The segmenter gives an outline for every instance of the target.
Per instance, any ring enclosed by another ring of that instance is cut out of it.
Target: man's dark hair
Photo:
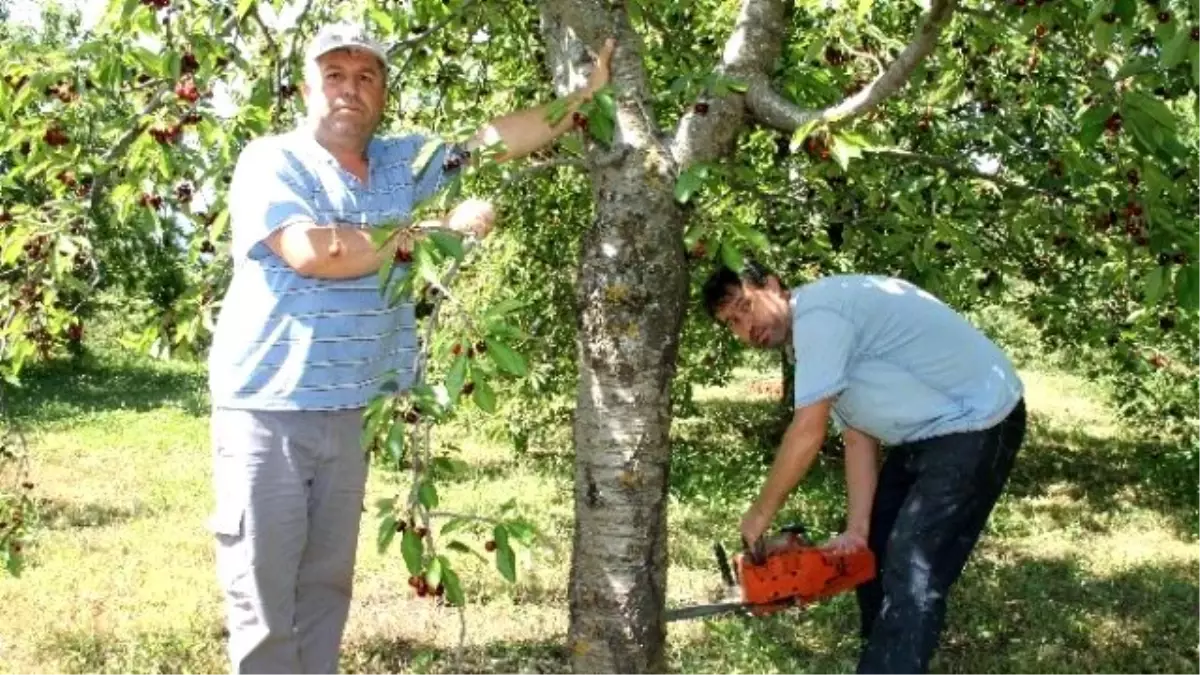
[[[744,281],[758,287],[765,286],[767,279],[773,274],[764,267],[752,261],[746,261],[740,275],[721,263],[705,283],[703,289],[703,300],[705,308],[710,317],[715,319],[719,308],[728,300],[731,295],[740,290]]]

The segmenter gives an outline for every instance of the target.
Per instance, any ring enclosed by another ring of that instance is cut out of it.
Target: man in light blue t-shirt
[[[349,607],[367,470],[360,439],[364,406],[387,383],[403,393],[412,386],[418,340],[412,302],[389,306],[379,290],[376,271],[391,257],[400,271],[408,266],[408,237],[395,237],[380,249],[372,242],[372,227],[408,219],[416,204],[431,196],[469,160],[473,149],[501,143],[500,161],[523,157],[548,145],[572,126],[572,111],[607,82],[613,43],[609,40],[600,51],[586,88],[567,97],[564,120],[550,125],[545,105],[494,119],[459,147],[443,142],[420,172],[414,165],[427,140],[419,135],[377,136],[386,102],[389,51],[354,24],[334,24],[320,29],[304,56],[306,118],[295,130],[254,139],[240,153],[229,190],[233,278],[222,304],[209,357],[215,506],[209,525],[215,536],[217,573],[225,599],[229,657],[234,672],[336,672]],[[476,237],[486,235],[494,217],[489,204],[475,200],[460,205],[433,225]]]
[[[957,580],[1005,484],[1026,429],[1023,387],[1010,360],[999,348],[951,308],[913,284],[894,278],[863,275],[832,275],[787,292],[777,278],[751,265],[741,276],[722,268],[704,286],[706,309],[748,345],[773,350],[791,343],[795,360],[794,415],[763,488],[741,523],[742,536],[751,546],[760,540],[788,495],[807,472],[822,445],[830,418],[843,435],[848,499],[847,530],[826,545],[838,551],[869,546],[878,560],[877,579],[858,588],[864,643],[858,672],[924,672],[938,643],[950,587]],[[881,469],[877,459],[881,444],[888,450]]]

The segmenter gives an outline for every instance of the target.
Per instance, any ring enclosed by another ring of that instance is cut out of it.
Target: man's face
[[[731,292],[717,310],[716,318],[723,323],[744,343],[757,348],[779,348],[788,339],[790,326],[790,311],[787,297],[782,293],[778,279],[772,276],[768,278],[764,286],[757,286],[750,282],[743,281],[741,288]]]
[[[385,96],[385,79],[382,64],[374,55],[366,51],[351,49],[337,49],[319,57],[317,63],[320,79],[320,87],[315,89],[317,83],[305,83],[304,92],[310,115],[325,132],[338,139],[355,140],[368,138],[374,133],[381,119]]]

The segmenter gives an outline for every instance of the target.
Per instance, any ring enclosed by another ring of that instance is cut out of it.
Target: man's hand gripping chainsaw
[[[719,542],[713,546],[729,600],[723,602],[671,609],[666,612],[666,621],[691,619],[733,612],[756,616],[763,616],[794,606],[809,604],[851,590],[875,577],[875,558],[871,551],[866,548],[844,553],[837,553],[817,547],[809,541],[802,526],[794,525],[782,529],[781,534],[766,542],[760,541],[752,548],[743,543],[744,550],[734,556],[732,569],[724,549]]]

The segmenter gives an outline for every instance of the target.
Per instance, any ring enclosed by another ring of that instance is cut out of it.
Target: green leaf
[[[374,6],[369,12],[372,21],[379,27],[380,31],[386,34],[390,34],[395,32],[395,22],[393,17],[387,12]]]
[[[498,318],[515,310],[525,306],[529,302],[518,298],[508,298],[488,308],[483,314],[484,320]]]
[[[1131,23],[1136,18],[1137,10],[1137,4],[1136,0],[1115,0],[1113,7],[1113,11],[1124,23]]]
[[[815,128],[819,124],[819,120],[813,119],[799,127],[792,133],[789,149],[793,152],[802,147],[804,141]]]
[[[1094,27],[1094,36],[1097,50],[1102,53],[1108,52],[1117,28],[1117,23],[1111,24],[1100,20]]]
[[[473,400],[479,408],[489,413],[494,413],[496,410],[496,399],[495,394],[491,387],[483,377],[478,372],[473,370],[472,372],[474,388],[472,395]]]
[[[1175,279],[1177,301],[1180,306],[1194,308],[1200,303],[1200,265],[1193,264],[1179,270]]]
[[[420,485],[418,489],[418,501],[427,509],[431,510],[437,507],[439,503],[439,497],[435,486],[432,482],[425,480]]]
[[[1178,65],[1182,64],[1184,58],[1187,58],[1188,52],[1188,43],[1192,37],[1183,25],[1176,26],[1175,34],[1163,49],[1163,68],[1173,68]]]
[[[248,14],[257,0],[239,0],[236,11],[236,15],[239,22],[243,20]]]
[[[489,355],[499,368],[518,377],[524,377],[528,372],[526,363],[523,357],[503,342],[492,338],[487,343]]]
[[[493,528],[493,538],[497,544],[497,546],[509,546],[509,533],[504,524],[496,524]]]
[[[1124,102],[1143,111],[1167,130],[1173,133],[1175,128],[1176,120],[1170,109],[1158,99],[1147,96],[1136,91],[1130,91],[1126,93]]]
[[[460,237],[451,233],[439,231],[430,231],[429,236],[438,249],[448,256],[461,260],[464,255],[464,248]]]
[[[384,554],[392,541],[396,533],[396,526],[397,522],[394,515],[390,513],[380,520],[377,538],[377,546],[379,554]]]
[[[381,296],[386,295],[388,289],[391,283],[393,273],[395,269],[394,265],[395,261],[394,256],[386,256],[386,257],[379,269],[377,275],[377,280]]]
[[[377,515],[382,516],[393,511],[397,500],[394,498],[383,498],[377,499],[375,503],[377,511]]]
[[[740,273],[744,265],[744,258],[742,253],[737,246],[727,240],[722,243],[720,252],[722,260],[727,267],[736,272]]]
[[[405,454],[405,428],[403,424],[397,423],[393,423],[388,435],[386,442],[386,447],[389,457],[397,467],[402,462]]]
[[[1082,146],[1092,146],[1104,131],[1106,122],[1115,110],[1110,106],[1096,106],[1088,109],[1079,119],[1079,130],[1076,136]]]
[[[1161,267],[1155,267],[1146,274],[1143,281],[1144,286],[1145,302],[1150,305],[1156,304],[1161,299],[1164,287],[1165,270]]]
[[[537,532],[536,528],[529,522],[522,520],[519,520],[508,523],[507,529],[511,537],[516,539],[526,546],[532,545],[536,536]]]
[[[443,571],[443,584],[445,588],[445,599],[451,604],[460,607],[465,604],[465,599],[459,578],[455,572],[451,569],[447,569]]]
[[[465,382],[467,371],[467,356],[460,354],[453,362],[447,373],[445,383],[448,395],[451,400],[456,400],[460,394]]]
[[[136,9],[141,4],[140,0],[125,0],[121,12],[121,17],[122,21],[127,21]]]
[[[431,561],[425,576],[426,582],[430,588],[435,588],[442,582],[443,572],[443,556],[438,556]]]
[[[858,0],[855,11],[855,20],[860,23],[864,21],[871,9],[873,4],[873,0]]]
[[[511,583],[515,583],[516,579],[516,566],[515,553],[506,540],[504,543],[497,541],[496,556],[496,567],[504,578]]]
[[[422,557],[424,549],[424,544],[422,539],[418,537],[412,530],[414,528],[406,528],[403,534],[401,547],[403,556],[407,569],[411,575],[415,576],[420,573],[422,565]]]
[[[1092,4],[1091,9],[1086,19],[1086,23],[1093,23],[1099,21],[1104,14],[1111,12],[1113,3],[1112,0],[1103,0],[1100,2],[1096,2]]]
[[[214,220],[210,234],[210,238],[215,241],[220,239],[228,227],[230,220],[230,211],[226,208],[220,211]]]
[[[553,127],[558,125],[565,116],[570,106],[570,102],[565,99],[556,99],[547,106],[547,112],[546,119],[548,124]]]
[[[20,577],[23,566],[23,556],[10,550],[8,553],[6,563],[6,568],[9,574],[14,577]]]
[[[429,138],[424,144],[414,160],[411,169],[412,174],[415,176],[415,181],[419,183],[423,180],[424,173],[427,168],[430,161],[437,151],[443,146],[443,142],[439,139],[435,138]]]
[[[606,148],[611,146],[615,133],[614,119],[604,115],[600,115],[593,118],[589,117],[588,131],[590,135],[598,141]]]
[[[831,140],[830,151],[834,158],[842,169],[846,170],[850,161],[854,158],[863,156],[861,147],[852,144],[846,143],[843,137],[835,136]]]
[[[674,196],[677,201],[681,203],[687,203],[695,192],[699,190],[704,184],[707,178],[709,171],[709,167],[705,164],[701,163],[690,167],[678,176],[674,189]]]
[[[463,553],[479,555],[478,552],[472,549],[462,541],[458,540],[451,540],[447,545],[447,549]]]

